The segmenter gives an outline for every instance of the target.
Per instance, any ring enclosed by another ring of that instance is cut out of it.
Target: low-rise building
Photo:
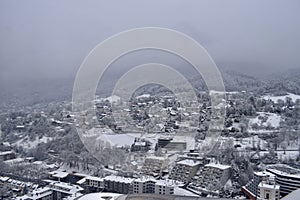
[[[53,193],[51,189],[47,187],[43,188],[39,188],[35,190],[34,190],[30,193],[20,197],[17,197],[16,200],[53,200]]]
[[[77,185],[73,185],[68,183],[60,182],[58,182],[54,181],[56,182],[52,182],[46,187],[49,187],[51,189],[53,197],[54,200],[57,200],[64,199],[64,198],[72,196],[72,197],[77,196],[79,196],[78,197],[82,195],[80,192],[82,192],[84,189],[81,187]]]
[[[53,181],[47,186],[43,188],[38,188],[23,196],[18,197],[15,199],[20,200],[59,200],[66,199],[72,197],[72,199],[75,199],[83,195],[80,192],[84,189],[77,185],[67,184],[69,183],[59,182]]]
[[[48,173],[50,179],[57,181],[65,181],[67,177],[69,174],[69,173],[65,171],[67,170],[60,169],[58,170],[52,171]]]
[[[0,161],[5,161],[15,159],[15,155],[14,151],[2,151],[4,152],[0,152]]]
[[[113,192],[123,194],[131,194],[132,192],[132,184],[134,179],[130,178],[123,177],[119,176],[112,175],[110,176],[106,176],[104,179],[104,189],[109,192]]]
[[[102,178],[92,176],[89,176],[85,177],[86,186],[88,187],[91,192],[91,190],[94,191],[102,191],[104,188],[104,179]]]

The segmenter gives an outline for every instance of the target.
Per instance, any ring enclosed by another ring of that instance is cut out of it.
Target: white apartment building
[[[263,180],[258,186],[258,200],[279,200],[280,198],[280,186],[275,184],[275,176],[269,176],[267,180]]]
[[[133,194],[155,194],[166,195],[170,195],[174,194],[174,189],[177,185],[175,184],[179,183],[173,180],[155,180],[154,178],[150,177],[141,177],[143,178],[136,179],[134,180],[133,185]]]

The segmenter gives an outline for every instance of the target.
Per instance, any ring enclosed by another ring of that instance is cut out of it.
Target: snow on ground
[[[199,195],[196,195],[196,194],[185,189],[179,187],[175,187],[174,190],[174,195],[186,196],[193,197],[199,197]]]
[[[107,128],[96,128],[94,127],[90,129],[86,132],[86,135],[91,137],[95,136],[99,136],[103,134],[115,134],[111,129]]]
[[[112,146],[123,147],[130,146],[134,143],[135,137],[131,136],[127,134],[114,134],[116,135],[110,134],[103,134],[101,137],[97,138],[110,143]]]
[[[278,100],[282,100],[285,101],[286,99],[286,97],[290,97],[294,103],[297,99],[300,99],[300,95],[293,94],[291,93],[286,94],[288,95],[276,96],[272,96],[268,95],[261,97],[266,100],[271,100],[276,103]]]
[[[269,125],[274,128],[278,128],[280,124],[281,118],[281,116],[277,114],[273,113],[262,112],[258,112],[259,115],[257,117],[253,118],[252,117],[249,121],[248,128],[249,126],[249,132],[251,132],[253,130],[252,125],[256,123],[259,126],[263,128],[265,128]],[[267,120],[265,121],[262,120],[262,118],[266,118],[267,116]]]
[[[195,146],[195,141],[194,136],[188,135],[178,135],[174,136],[173,134],[168,135],[164,133],[165,134],[159,133],[151,133],[145,134],[137,133],[131,132],[133,133],[116,134],[106,129],[105,133],[103,128],[93,128],[89,130],[88,129],[86,136],[93,137],[97,137],[97,140],[102,140],[102,141],[110,143],[112,146],[121,147],[131,146],[134,142],[135,138],[139,138],[144,139],[152,143],[152,147],[150,148],[154,149],[155,145],[160,137],[172,137],[174,142],[178,141],[182,142],[186,142],[187,146],[187,149],[193,149]]]
[[[18,141],[12,144],[17,146],[19,147],[23,147],[25,149],[30,149],[35,148],[38,144],[43,143],[48,143],[46,142],[50,141],[54,139],[51,137],[44,136],[41,138],[36,137],[36,139],[32,141],[29,140],[28,137],[25,138]]]

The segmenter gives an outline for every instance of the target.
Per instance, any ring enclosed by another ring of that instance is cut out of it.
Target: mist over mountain
[[[287,2],[270,0],[262,2],[257,0],[248,2],[230,0],[226,1],[192,1],[188,3],[177,0],[168,0],[163,2],[155,0],[148,2],[134,1],[130,4],[126,2],[116,2],[90,1],[88,5],[85,1],[48,1],[43,3],[33,0],[24,2],[6,1],[0,1],[0,71],[0,85],[1,105],[14,104],[28,104],[56,100],[71,99],[72,87],[77,70],[88,53],[98,44],[111,36],[130,29],[145,27],[159,27],[171,29],[184,33],[198,42],[205,48],[222,72],[225,84],[227,90],[244,90],[263,91],[262,87],[268,87],[272,92],[278,89],[297,93],[299,86],[297,76],[293,73],[284,78],[276,75],[267,78],[263,77],[273,73],[283,74],[284,69],[299,68],[300,29],[298,24],[299,14],[299,2],[292,0]],[[154,58],[159,61],[166,57],[170,66],[179,66],[187,64],[169,55],[159,55],[150,53],[146,59],[141,56],[130,57],[122,61],[120,67],[113,71],[103,79],[116,80],[123,72],[123,65],[138,65]],[[106,91],[113,86],[112,82],[104,81],[101,85]],[[192,77],[195,71],[182,69],[186,74],[197,80],[197,77]],[[198,81],[192,81],[201,83],[196,87],[203,88],[205,83]],[[269,79],[277,84],[269,85]],[[296,80],[293,84],[290,80]]]
[[[60,78],[36,79],[24,82],[15,81],[13,85],[9,85],[1,84],[0,87],[1,107],[24,106],[30,106],[39,103],[46,104],[50,102],[67,101],[71,101],[73,85],[75,77],[69,77],[67,78]],[[281,94],[288,92],[298,94],[300,94],[300,81],[298,77],[300,77],[300,69],[294,69],[292,70],[288,70],[284,73],[272,74],[274,75],[262,78],[260,77],[256,77],[241,73],[234,70],[221,70],[222,77],[225,85],[226,91],[246,91],[261,95],[268,93]],[[121,75],[117,75],[108,77],[98,85],[98,92],[103,92],[98,94],[105,97],[110,95],[115,83],[120,76]],[[199,90],[208,90],[204,81],[199,74],[198,76],[191,76],[187,78],[193,86]]]

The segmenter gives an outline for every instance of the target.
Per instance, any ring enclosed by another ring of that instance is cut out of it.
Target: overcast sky
[[[0,80],[20,79],[29,80],[34,77],[73,77],[84,58],[92,49],[96,45],[108,37],[121,31],[137,27],[154,26],[175,29],[191,36],[206,48],[220,68],[231,68],[250,74],[268,73],[285,68],[300,68],[300,22],[300,0],[234,0],[221,0],[217,1],[211,0],[180,0],[151,0],[147,1],[141,0],[116,1],[84,0],[79,1],[69,0],[28,0],[24,1],[10,0],[0,0]]]

